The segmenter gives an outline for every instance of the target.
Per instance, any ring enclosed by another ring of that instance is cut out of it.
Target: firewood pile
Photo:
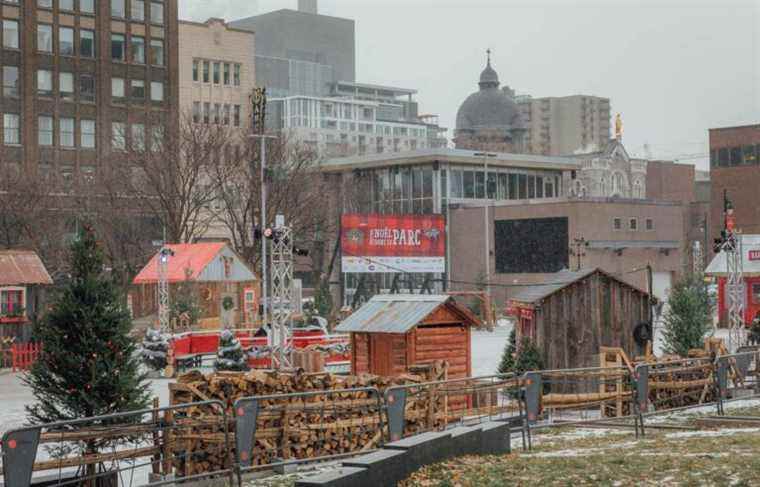
[[[175,469],[178,476],[186,476],[228,468],[232,459],[225,457],[224,441],[230,441],[230,449],[234,451],[235,439],[233,405],[240,398],[292,394],[292,396],[261,400],[252,459],[252,465],[266,465],[277,461],[318,457],[372,449],[378,447],[386,435],[380,400],[371,391],[345,391],[360,388],[377,388],[381,395],[388,387],[442,380],[446,377],[447,363],[441,362],[423,368],[415,367],[414,373],[393,377],[383,377],[371,375],[341,376],[324,373],[285,372],[256,370],[243,373],[219,372],[205,375],[196,371],[180,376],[176,384],[169,384],[171,405],[214,400],[222,401],[228,413],[228,435],[225,436],[223,421],[219,421],[220,414],[213,405],[203,405],[187,409],[188,416],[206,421],[185,431],[175,439]],[[407,428],[412,432],[438,408],[426,397],[418,396],[407,403]],[[318,393],[311,395],[298,395],[309,392]]]

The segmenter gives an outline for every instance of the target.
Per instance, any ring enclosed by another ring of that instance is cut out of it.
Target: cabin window
[[[22,312],[24,309],[24,291],[21,289],[14,289],[4,289],[0,290],[0,316],[12,317],[21,316]]]

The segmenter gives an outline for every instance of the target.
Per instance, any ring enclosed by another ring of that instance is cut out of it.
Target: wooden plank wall
[[[369,334],[363,333],[352,333],[352,374],[356,375],[370,372],[369,367],[369,358],[370,354],[369,339]]]
[[[415,338],[415,358],[414,363],[419,364],[431,363],[437,360],[446,360],[449,364],[448,374],[450,379],[470,376],[470,350],[469,327],[461,325],[425,325],[417,328]]]
[[[640,292],[618,281],[597,273],[550,296],[543,301],[536,313],[537,341],[543,352],[547,369],[557,369],[598,366],[598,355],[600,346],[622,347],[629,356],[637,356],[641,351],[633,339],[633,330],[638,324],[647,319],[647,296]]]

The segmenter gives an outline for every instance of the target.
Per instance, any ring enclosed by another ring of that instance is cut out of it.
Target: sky
[[[624,144],[631,154],[645,157],[647,145],[652,157],[696,164],[699,169],[707,169],[708,128],[760,122],[760,0],[319,0],[320,13],[356,20],[356,81],[417,89],[420,112],[439,114],[442,125],[454,129],[457,108],[468,95],[477,89],[478,77],[485,64],[486,49],[492,49],[492,63],[503,84],[535,97],[581,94],[611,98],[612,114],[621,113],[624,125]],[[297,0],[180,0],[180,18],[201,21],[213,16],[231,20],[285,8],[296,9]]]

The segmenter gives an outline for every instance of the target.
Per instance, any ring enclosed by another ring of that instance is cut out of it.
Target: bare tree
[[[20,164],[3,162],[0,166],[0,247],[11,248],[30,244],[34,240],[51,195],[41,183],[32,175],[24,171]]]

